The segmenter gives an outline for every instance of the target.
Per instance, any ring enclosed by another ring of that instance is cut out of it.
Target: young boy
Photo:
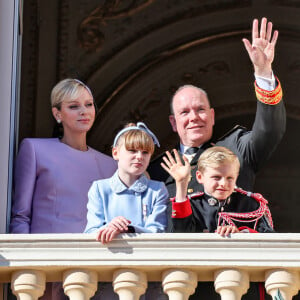
[[[183,162],[175,149],[174,152],[174,158],[168,151],[161,166],[176,180],[176,197],[172,199],[172,219],[174,232],[216,232],[223,236],[227,236],[232,233],[243,232],[273,232],[273,224],[270,212],[265,199],[259,194],[250,193],[234,187],[239,173],[240,164],[236,155],[231,151],[224,147],[216,147],[205,150],[200,157],[198,163],[198,170],[196,173],[197,181],[204,186],[204,192],[198,192],[187,197],[187,188],[191,173],[191,168],[186,157],[183,156]]]

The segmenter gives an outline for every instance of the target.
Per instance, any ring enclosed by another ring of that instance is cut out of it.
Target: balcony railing
[[[273,296],[280,290],[284,300],[292,299],[299,289],[300,253],[300,234],[235,234],[230,238],[223,238],[215,234],[204,234],[124,234],[109,244],[105,246],[94,240],[95,235],[79,234],[47,234],[18,235],[12,234],[0,235],[0,282],[5,283],[11,282],[13,292],[22,300],[37,299],[43,294],[46,281],[62,281],[65,293],[71,300],[80,299],[89,299],[96,291],[98,281],[112,282],[115,291],[121,300],[131,300],[138,299],[145,291],[148,281],[161,281],[164,292],[168,295],[170,300],[180,300],[187,299],[195,290],[198,281],[213,281],[217,292],[221,295],[222,300],[240,299],[242,295],[246,293],[249,286],[249,281],[256,281],[265,282],[265,286],[268,293]]]

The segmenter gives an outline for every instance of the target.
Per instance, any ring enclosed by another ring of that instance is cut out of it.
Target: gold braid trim
[[[281,101],[283,94],[280,82],[276,76],[276,79],[278,84],[276,88],[272,91],[269,91],[259,88],[255,80],[255,91],[257,99],[261,102],[265,104],[271,105],[275,105],[279,103]]]

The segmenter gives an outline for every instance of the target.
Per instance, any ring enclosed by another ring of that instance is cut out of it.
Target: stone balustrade
[[[109,244],[105,246],[94,240],[95,236],[87,234],[64,234],[0,235],[0,283],[10,283],[14,294],[21,300],[29,300],[38,299],[44,292],[46,281],[62,281],[65,294],[72,300],[86,300],[93,296],[97,288],[97,281],[112,282],[114,290],[121,300],[137,300],[145,291],[149,281],[161,281],[164,292],[168,295],[170,300],[186,300],[195,290],[198,281],[213,281],[216,292],[220,294],[222,300],[237,300],[248,291],[250,281],[265,282],[266,291],[274,297],[279,289],[285,300],[291,299],[300,289],[299,279],[300,265],[300,234],[234,234],[231,238],[223,238],[215,234],[124,234]]]

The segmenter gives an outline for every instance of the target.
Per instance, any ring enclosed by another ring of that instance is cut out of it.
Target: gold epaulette
[[[273,91],[269,91],[259,88],[255,80],[255,91],[257,99],[261,102],[265,104],[271,105],[275,105],[279,103],[281,101],[283,94],[280,82],[276,76],[276,80],[278,83],[277,87]]]

